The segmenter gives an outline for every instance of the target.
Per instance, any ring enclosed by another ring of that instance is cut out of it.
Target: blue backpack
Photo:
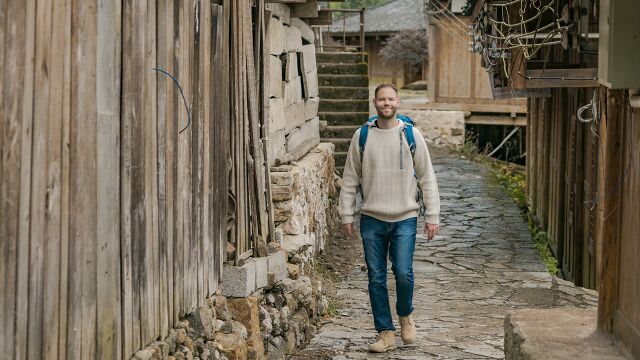
[[[404,122],[405,126],[403,131],[409,147],[412,159],[416,150],[416,144],[413,129],[414,123],[412,119],[405,115],[396,115],[396,118]],[[368,121],[360,127],[359,142],[360,159],[362,164],[362,162],[365,146],[367,140],[369,128],[376,126],[375,122],[379,116],[373,116],[368,119]],[[419,216],[423,216],[426,211],[426,207],[424,203],[423,194],[418,184],[416,195],[416,200],[419,205]],[[362,189],[359,187],[357,191],[362,197]],[[418,180],[415,171],[414,172],[414,177]]]

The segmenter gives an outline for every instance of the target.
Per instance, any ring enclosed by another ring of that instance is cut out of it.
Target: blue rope
[[[186,110],[188,118],[188,122],[186,126],[181,130],[179,131],[179,135],[180,134],[188,128],[190,127],[191,123],[191,119],[189,110],[186,99],[184,95],[183,91],[177,79],[171,74],[163,69],[159,68],[154,68],[152,70],[154,71],[158,71],[164,74],[172,79],[179,90],[183,100]]]

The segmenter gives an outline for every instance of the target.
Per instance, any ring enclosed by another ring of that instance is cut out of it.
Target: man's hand
[[[438,236],[439,229],[439,225],[437,224],[425,224],[424,230],[426,235],[427,235],[428,240],[429,240],[433,239],[437,234]]]
[[[349,223],[347,224],[343,224],[345,233],[350,237],[354,236],[353,235],[353,223]]]

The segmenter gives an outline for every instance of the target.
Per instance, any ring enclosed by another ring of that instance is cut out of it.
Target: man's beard
[[[389,120],[394,119],[397,111],[397,109],[391,108],[391,114],[388,116],[384,116],[383,113],[384,109],[385,110],[384,108],[381,110],[377,110],[378,116],[378,118],[385,120]]]

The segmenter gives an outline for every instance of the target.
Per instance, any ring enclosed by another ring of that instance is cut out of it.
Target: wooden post
[[[363,7],[360,11],[360,45],[362,61],[363,63],[365,59],[365,29],[364,31],[365,23],[364,13],[365,9]]]
[[[609,196],[605,193],[600,193],[599,198],[602,203],[602,210],[597,215],[603,216],[602,241],[602,258],[601,262],[598,313],[598,329],[606,333],[612,333],[613,322],[618,300],[618,291],[620,248],[620,235],[619,231],[620,219],[619,201],[618,196]],[[621,186],[623,154],[622,152],[623,116],[624,107],[622,102],[624,95],[623,90],[608,90],[606,105],[606,114],[600,122],[601,132],[604,148],[601,166],[604,177],[604,189],[611,189]]]

